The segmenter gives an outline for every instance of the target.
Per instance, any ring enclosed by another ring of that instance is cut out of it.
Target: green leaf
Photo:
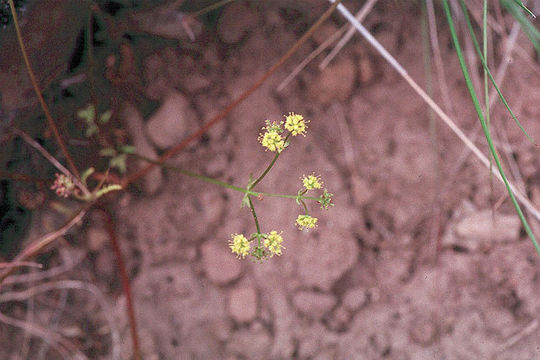
[[[119,148],[120,153],[121,152],[127,154],[135,154],[136,150],[136,148],[134,146],[130,145],[124,145]]]
[[[95,172],[95,169],[92,167],[90,167],[83,172],[81,176],[81,181],[85,184],[88,177]]]
[[[101,124],[103,124],[107,123],[110,119],[112,115],[112,111],[110,110],[108,110],[106,111],[100,115],[99,120]]]
[[[87,107],[82,109],[77,112],[77,116],[82,119],[83,119],[88,123],[93,123],[95,120],[96,114],[94,106],[90,103]]]
[[[98,133],[98,127],[94,124],[87,124],[87,127],[85,131],[85,137],[90,137]]]
[[[243,198],[242,199],[241,205],[242,209],[244,207],[249,207],[249,196],[248,194],[244,194]]]
[[[115,156],[110,160],[109,164],[111,168],[117,168],[121,173],[125,173],[127,169],[126,162],[127,158],[127,154],[122,154]]]
[[[117,155],[117,153],[115,149],[113,148],[107,147],[109,148],[104,148],[100,150],[99,154],[102,156],[107,157],[113,157]]]

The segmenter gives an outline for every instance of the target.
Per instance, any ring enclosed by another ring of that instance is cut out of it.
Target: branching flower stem
[[[200,174],[159,162],[159,161],[148,158],[139,154],[133,153],[132,155],[147,162],[154,163],[163,167],[180,173],[187,176],[199,179],[203,181],[246,194],[250,196],[276,197],[281,198],[304,200],[312,200],[316,201],[320,199],[320,197],[305,196],[269,193],[250,190],[255,185],[251,185],[250,189],[248,189],[241,187]],[[276,157],[275,157],[271,164],[275,163]],[[266,169],[270,170],[271,166]]]

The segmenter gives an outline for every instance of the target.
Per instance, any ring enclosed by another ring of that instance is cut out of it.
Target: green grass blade
[[[451,33],[452,39],[459,61],[462,72],[476,112],[481,124],[491,153],[494,159],[509,195],[519,217],[538,254],[540,255],[540,247],[521,209],[509,184],[498,155],[495,148],[488,128],[476,93],[473,86],[465,61],[457,35],[449,6],[448,0],[443,0],[443,6]]]
[[[537,51],[538,55],[540,55],[540,32],[531,22],[521,10],[521,6],[517,5],[515,0],[500,0],[500,2],[512,15],[520,24],[522,29],[528,37],[531,42]]]
[[[517,0],[513,0],[515,4],[516,4],[529,15],[533,17],[534,18],[536,18],[536,15],[521,2],[522,1]]]
[[[480,59],[484,69],[497,92],[502,102],[520,129],[524,133],[531,143],[535,144],[534,140],[530,137],[513,112],[510,107],[495,81],[488,67],[479,45],[471,23],[467,8],[463,0],[460,0],[460,3],[469,32],[473,41],[474,46]]]

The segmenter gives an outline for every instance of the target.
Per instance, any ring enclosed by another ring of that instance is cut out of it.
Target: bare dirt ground
[[[434,131],[426,105],[365,41],[355,37],[323,71],[318,68],[319,57],[282,91],[275,90],[294,67],[344,22],[336,14],[265,84],[208,133],[207,137],[173,159],[172,164],[245,187],[250,174],[259,174],[271,159],[256,140],[265,119],[278,120],[291,110],[310,119],[308,137],[295,139],[260,186],[267,192],[296,193],[302,174],[320,173],[336,205],[328,211],[313,210],[319,221],[318,228],[306,233],[296,229],[293,221],[302,209],[291,200],[265,198],[255,204],[264,230],[283,230],[285,253],[261,264],[235,258],[226,245],[231,233],[251,233],[256,231],[248,209],[239,207],[243,195],[166,170],[154,172],[139,191],[126,192],[117,198],[116,223],[132,279],[135,306],[144,359],[497,359],[540,359],[539,299],[539,257],[524,232],[504,189],[440,121]],[[139,123],[137,108],[125,110],[126,127],[132,138],[143,137],[154,153],[175,144],[239,95],[283,54],[318,15],[283,1],[263,7],[241,1],[226,7],[213,30],[199,32],[191,50],[168,46],[157,50],[142,60],[145,94],[162,104],[144,125]],[[109,358],[112,347],[107,322],[110,318],[119,329],[122,358],[130,359],[131,349],[125,306],[111,252],[100,222],[92,217],[78,231],[73,247],[62,251],[68,259],[82,252],[84,261],[60,277],[94,283],[114,308],[107,313],[93,298],[56,290],[36,304],[34,319],[29,319],[25,307],[13,308],[11,315],[55,330],[80,346],[90,359]],[[364,23],[421,85],[425,84],[419,8],[380,1]],[[540,139],[540,81],[538,64],[514,53],[502,88],[532,139]],[[507,151],[525,192],[540,206],[540,165],[537,148],[529,142],[498,103],[491,118]],[[440,38],[452,105],[451,113],[459,126],[486,152],[486,145],[474,115],[442,17]],[[2,325],[2,358],[18,358],[16,348],[28,333]],[[63,295],[67,297],[66,310],[57,316],[50,311]],[[531,55],[533,50],[522,33],[518,41],[523,53]],[[41,343],[37,335],[29,345],[32,350]],[[35,229],[48,216],[34,217]],[[436,80],[434,98],[441,99]],[[52,348],[47,358],[59,358]],[[351,2],[350,10],[358,11],[359,5]]]

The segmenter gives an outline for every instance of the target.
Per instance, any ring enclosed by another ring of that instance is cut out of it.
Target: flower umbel
[[[284,149],[285,145],[285,141],[279,133],[275,131],[268,131],[260,135],[259,140],[264,147],[273,152],[280,152]]]
[[[310,215],[299,215],[297,218],[296,223],[300,230],[306,229],[310,229],[315,227],[318,220],[317,218],[309,216]]]
[[[321,181],[320,176],[315,176],[313,173],[312,175],[306,176],[304,175],[302,179],[304,187],[308,190],[317,189],[321,189],[322,187],[323,182]]]
[[[56,178],[53,184],[49,189],[55,190],[56,194],[61,197],[68,197],[73,194],[76,189],[75,185],[72,179],[64,174],[55,173]]]
[[[247,255],[248,255],[250,249],[250,245],[248,239],[242,234],[233,234],[231,240],[229,240],[229,246],[231,249],[233,253],[237,254],[238,259],[239,258],[243,258]]]
[[[310,121],[304,120],[304,119],[302,115],[296,114],[294,112],[290,112],[288,116],[285,116],[286,119],[285,124],[285,128],[289,131],[290,131],[293,136],[297,136],[299,134],[305,136],[306,134],[307,125],[306,124]]]
[[[326,210],[330,207],[335,205],[332,202],[332,198],[333,194],[328,192],[325,188],[323,192],[323,193],[319,198],[317,201],[321,206],[321,209],[324,209]]]
[[[280,233],[279,235],[275,230],[269,233],[264,240],[264,246],[269,250],[271,255],[270,256],[276,255],[280,256],[282,253],[282,248],[285,248],[280,244],[284,241]]]

